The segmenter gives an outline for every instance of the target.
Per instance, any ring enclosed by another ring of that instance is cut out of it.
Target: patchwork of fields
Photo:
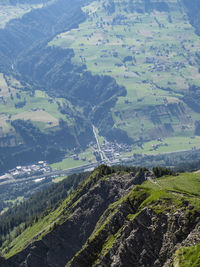
[[[49,42],[49,46],[73,49],[72,64],[80,66],[86,65],[86,71],[90,71],[94,75],[111,76],[121,85],[126,88],[126,95],[119,97],[115,105],[111,109],[111,115],[105,123],[110,123],[110,130],[111,135],[127,133],[132,143],[128,148],[120,149],[115,151],[117,155],[116,159],[129,158],[136,154],[147,154],[151,155],[179,151],[194,150],[200,148],[199,132],[200,126],[198,103],[196,109],[184,98],[192,92],[200,87],[200,39],[190,23],[183,5],[177,0],[166,1],[167,5],[161,6],[152,4],[149,11],[143,1],[96,0],[81,9],[86,14],[86,20],[80,24],[77,28],[61,33]],[[86,116],[82,107],[67,98],[67,95],[56,96],[41,87],[39,89],[34,84],[34,88],[22,79],[21,83],[10,75],[0,73],[0,147],[14,147],[25,144],[21,133],[17,132],[13,122],[17,120],[31,121],[39,130],[35,132],[50,135],[58,132],[66,126],[68,133],[74,136],[78,133],[80,140],[74,139],[74,147],[81,147],[83,139],[81,139],[82,131],[86,125],[80,122],[87,120],[87,132],[93,124],[98,128],[98,136],[101,147],[109,153],[114,153],[111,147],[117,144],[108,144],[104,136],[101,136],[104,131]],[[98,150],[92,138],[84,149],[78,151],[62,148],[62,152],[65,157],[62,161],[53,165],[54,168],[63,169],[86,164],[97,160]],[[0,27],[4,28],[7,22],[15,18],[19,18],[34,8],[40,8],[44,5],[20,5],[10,7],[2,5]],[[15,63],[9,67],[15,72]],[[52,147],[57,141],[52,141]]]
[[[19,119],[24,120],[30,120],[42,130],[47,130],[47,129],[56,127],[59,123],[59,119],[65,119],[65,115],[61,114],[58,108],[59,102],[64,100],[57,99],[53,99],[43,92],[41,91],[30,92],[26,91],[20,83],[11,77],[0,74],[0,114],[1,112],[0,119],[0,136],[2,137],[6,135],[14,134],[14,130],[11,125],[11,121]]]
[[[112,1],[113,6],[109,6],[110,1],[96,1],[82,9],[88,16],[87,21],[79,25],[79,28],[58,35],[48,44],[68,48],[73,48],[75,53],[74,63],[79,64],[86,64],[88,70],[95,74],[109,75],[115,78],[118,84],[126,86],[127,93],[126,97],[120,97],[112,111],[115,127],[125,130],[132,139],[137,142],[140,141],[144,144],[149,141],[161,137],[166,138],[170,149],[178,137],[184,137],[184,142],[188,143],[187,149],[192,149],[193,145],[190,138],[194,136],[195,124],[195,120],[199,120],[199,114],[193,110],[183,101],[183,97],[190,87],[199,85],[200,77],[196,56],[200,48],[200,38],[195,34],[194,29],[189,23],[185,10],[178,5],[178,1],[175,0],[168,3],[171,12],[163,12],[156,10],[149,13],[144,13],[136,11],[129,1]],[[183,146],[181,141],[177,149],[181,150]],[[159,152],[166,151],[161,145]],[[200,147],[199,142],[195,142],[195,147]],[[133,145],[133,151],[138,150]],[[158,153],[155,149],[154,153]]]
[[[0,147],[15,147],[20,145],[24,142],[12,125],[12,121],[18,120],[31,121],[33,125],[39,128],[41,132],[48,134],[50,132],[58,131],[60,125],[59,124],[60,120],[67,122],[67,126],[73,125],[74,121],[70,114],[63,114],[61,111],[62,104],[68,107],[75,113],[76,109],[70,102],[62,98],[53,98],[49,96],[44,92],[39,90],[34,91],[26,90],[22,84],[11,76],[4,75],[0,73]],[[88,148],[87,150],[79,154],[75,160],[72,156],[65,158],[61,162],[51,165],[55,169],[66,169],[90,163],[96,161],[92,148]],[[66,155],[71,155],[71,151],[66,151]]]

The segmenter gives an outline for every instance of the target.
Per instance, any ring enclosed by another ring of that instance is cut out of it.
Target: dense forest
[[[48,210],[55,209],[57,206],[59,201],[66,198],[71,193],[76,189],[78,185],[86,179],[89,175],[89,173],[82,173],[70,175],[65,179],[57,184],[53,184],[48,187],[40,192],[32,195],[29,199],[24,201],[20,204],[14,206],[0,216],[0,240],[1,244],[6,239],[8,240],[18,235],[25,229],[40,217],[48,213]]]

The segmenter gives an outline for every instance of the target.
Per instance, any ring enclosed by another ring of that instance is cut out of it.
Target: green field
[[[66,116],[62,114],[59,110],[58,102],[59,104],[66,100],[60,99],[54,99],[49,96],[45,93],[41,91],[37,90],[32,94],[31,92],[25,91],[22,85],[17,80],[10,76],[5,76],[2,74],[0,74],[0,119],[0,135],[2,137],[6,134],[15,136],[15,132],[13,127],[11,126],[11,122],[18,119],[25,120],[30,120],[34,124],[40,128],[40,130],[45,131],[51,128],[53,129],[59,125],[59,119],[67,120]],[[21,107],[17,107],[15,106],[21,102],[25,102]],[[69,125],[71,123],[69,118]]]
[[[82,9],[87,16],[86,21],[80,24],[78,28],[57,35],[53,40],[49,42],[49,46],[58,46],[64,48],[72,48],[76,54],[71,60],[76,64],[86,64],[88,70],[95,74],[112,76],[121,85],[125,86],[127,93],[126,97],[119,97],[116,104],[111,110],[115,128],[124,129],[136,145],[131,145],[131,151],[127,153],[121,153],[121,157],[129,157],[136,153],[150,155],[195,149],[200,147],[199,137],[194,137],[195,121],[199,119],[199,114],[187,106],[183,100],[184,95],[192,85],[200,86],[200,75],[195,53],[200,52],[200,39],[195,33],[194,29],[189,23],[185,12],[178,7],[178,0],[174,0],[169,2],[170,13],[157,11],[139,13],[130,9],[130,0],[120,1],[114,0],[115,6],[114,12],[110,12],[107,7],[110,1],[105,0],[103,6],[102,1],[95,1]],[[11,122],[16,119],[29,120],[42,131],[46,133],[58,129],[60,119],[67,121],[68,126],[74,126],[73,116],[61,113],[59,108],[63,105],[68,106],[75,114],[83,111],[74,106],[66,99],[53,98],[41,91],[37,90],[33,93],[24,90],[23,85],[11,76],[0,74],[0,138],[6,135],[14,137],[9,142],[10,147],[22,141],[17,137]],[[63,169],[82,165],[86,163],[95,161],[94,152],[90,149],[82,154],[78,155],[79,159],[65,158],[61,163],[56,163],[55,168]],[[21,16],[23,12],[28,12],[30,7],[17,6],[9,11],[11,15]],[[16,108],[16,104],[25,101],[25,106]],[[104,136],[99,136],[99,143],[103,144]],[[33,8],[39,8],[39,4]],[[157,141],[160,137],[162,141]]]
[[[75,160],[72,158],[66,158],[64,159],[60,162],[52,164],[51,167],[54,169],[60,170],[64,169],[68,169],[72,168],[77,167],[88,164],[88,162],[80,160]]]
[[[33,5],[27,4],[7,5],[6,5],[0,4],[0,28],[4,28],[9,21],[13,19],[21,18],[23,15],[29,12],[33,9],[40,8],[42,8],[43,4],[31,4]]]
[[[126,131],[131,138],[136,141],[142,138],[144,141],[150,139],[156,139],[158,130],[161,137],[167,137],[169,133],[168,134],[162,125],[170,124],[174,131],[174,136],[192,136],[194,132],[194,124],[199,115],[190,109],[182,100],[183,95],[191,85],[199,83],[200,77],[197,64],[195,60],[195,53],[199,51],[200,47],[200,38],[195,34],[194,29],[189,23],[186,18],[186,14],[180,10],[177,6],[178,1],[174,0],[169,2],[171,13],[155,11],[148,13],[129,12],[129,1],[120,2],[115,0],[115,13],[109,13],[103,6],[101,1],[96,1],[82,9],[89,16],[85,23],[80,24],[78,29],[74,29],[56,36],[49,44],[66,48],[72,47],[76,53],[73,62],[77,64],[86,64],[88,69],[95,74],[109,75],[115,78],[118,84],[126,86],[127,93],[126,97],[120,97],[112,111],[116,127]],[[182,111],[182,115],[178,115],[181,106]],[[172,109],[176,109],[177,113],[173,113]],[[131,58],[126,59],[127,55]],[[104,5],[108,4],[107,0]],[[156,117],[157,121],[153,119]]]
[[[60,176],[62,177],[57,177],[51,181],[54,183],[58,183],[62,181],[68,177],[66,176]]]
[[[96,162],[96,159],[91,149],[87,149],[87,150],[79,154],[77,159],[74,159],[73,156],[71,157],[64,158],[62,161],[57,163],[51,164],[51,167],[54,169],[60,170],[64,169],[68,169],[81,166],[86,165],[93,162]]]
[[[178,136],[180,137],[171,137],[162,139],[161,141],[157,140],[146,142],[140,147],[136,146],[132,146],[132,150],[129,152],[125,152],[120,155],[123,157],[132,157],[134,153],[139,154],[152,155],[169,153],[174,152],[181,152],[188,151],[192,149],[200,149],[200,137],[198,136],[197,136],[193,138],[186,137],[182,137]]]

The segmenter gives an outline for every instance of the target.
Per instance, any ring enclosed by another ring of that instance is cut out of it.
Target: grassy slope
[[[168,13],[155,11],[149,14],[131,13],[128,9],[128,1],[119,2],[115,0],[116,7],[114,14],[108,14],[106,10],[102,7],[102,2],[96,1],[83,9],[88,15],[88,20],[80,25],[79,29],[76,29],[59,35],[49,44],[60,46],[64,48],[69,47],[73,48],[75,52],[74,63],[85,63],[88,69],[94,73],[110,75],[116,79],[118,83],[124,85],[127,90],[127,97],[120,97],[116,105],[113,109],[113,117],[115,122],[115,126],[127,131],[128,135],[136,139],[141,136],[145,138],[151,138],[151,132],[155,127],[148,112],[144,112],[147,107],[155,107],[159,105],[167,105],[171,103],[182,103],[180,97],[192,84],[196,84],[200,77],[197,64],[195,62],[195,52],[199,50],[199,37],[195,35],[194,30],[187,20],[184,11],[176,7],[177,1],[171,1],[171,6],[175,5],[170,14],[173,23],[170,23]],[[150,152],[145,150],[140,153],[147,153],[154,154],[171,151],[182,150],[185,143],[189,144],[183,149],[191,149],[195,144],[189,143],[194,131],[194,120],[198,118],[198,114],[192,111],[186,107],[185,119],[172,114],[159,114],[162,126],[165,123],[171,123],[175,131],[174,137],[167,138],[168,148],[162,147],[157,151]],[[147,57],[154,57],[156,64],[168,69],[164,71],[157,71],[153,70],[154,64],[145,62]],[[120,14],[126,17],[119,23],[112,25],[113,19]],[[174,149],[174,142],[177,142],[176,136],[180,137],[185,136],[185,139],[180,141]],[[136,59],[123,63],[124,56],[131,56]],[[176,62],[182,62],[186,67],[179,67]],[[161,87],[165,89],[169,87],[173,91],[161,90]],[[200,147],[200,143],[196,141],[195,146]],[[181,127],[185,125],[187,126],[184,131]],[[117,57],[113,56],[117,52]],[[146,79],[146,83],[141,82]],[[138,148],[133,147],[134,151]],[[117,64],[123,64],[119,67]]]
[[[22,141],[16,133],[14,128],[11,126],[11,122],[18,119],[25,120],[29,120],[44,133],[48,133],[50,129],[50,131],[55,131],[59,129],[59,120],[61,119],[67,122],[68,126],[74,125],[74,120],[68,115],[62,114],[58,107],[63,105],[67,106],[76,113],[77,109],[68,101],[63,99],[57,98],[53,98],[48,95],[40,90],[36,90],[34,93],[25,89],[20,83],[11,76],[6,76],[0,73],[0,137],[10,136],[12,138],[12,142],[10,142],[10,146],[15,146],[21,143]],[[16,108],[16,105],[25,101],[25,106]],[[3,138],[2,145],[5,146]]]
[[[48,95],[43,91],[37,90],[33,93],[25,90],[22,84],[11,76],[4,76],[1,72],[0,75],[0,138],[6,135],[11,136],[13,141],[11,142],[11,146],[15,146],[23,141],[16,135],[15,129],[11,125],[11,121],[18,119],[25,120],[29,120],[44,133],[48,133],[49,131],[53,131],[58,129],[60,119],[67,121],[68,126],[74,125],[74,120],[71,115],[61,113],[58,107],[63,105],[67,106],[75,113],[79,113],[79,108],[72,105],[68,100],[60,98],[53,98]],[[65,169],[97,161],[93,154],[93,152],[90,148],[85,151],[79,154],[80,161],[77,161],[70,158],[64,160],[58,164],[52,165],[53,168],[58,169]],[[25,99],[26,103],[22,108],[16,108],[15,105],[20,102],[24,101]]]
[[[0,127],[3,127],[2,134],[11,131],[12,127],[10,125],[9,120],[22,119],[26,120],[30,120],[38,126],[42,130],[58,126],[58,121],[60,118],[65,119],[64,115],[59,112],[57,102],[62,100],[58,99],[53,99],[46,94],[41,91],[36,91],[34,95],[30,96],[29,92],[25,91],[22,85],[17,81],[13,78],[9,76],[5,78],[1,73],[0,76],[0,86],[1,90],[0,95],[1,98],[0,103],[0,108],[1,118]],[[20,108],[16,108],[14,104],[24,101],[25,98],[26,103],[24,107]]]
[[[180,208],[183,200],[188,200],[190,204],[194,206],[194,208],[191,212],[188,208],[187,212],[193,214],[195,210],[199,208],[200,204],[200,173],[185,173],[178,176],[163,177],[157,180],[157,183],[147,182],[143,183],[142,186],[136,186],[128,195],[111,205],[106,212],[106,221],[101,218],[95,230],[90,238],[90,242],[101,233],[111,217],[117,210],[120,204],[128,199],[133,202],[133,204],[137,206],[137,212],[147,206],[151,207],[156,213],[174,211]],[[62,202],[58,208],[42,218],[40,218],[38,222],[29,227],[19,236],[10,243],[4,244],[3,251],[6,257],[9,257],[22,250],[29,242],[42,238],[42,236],[49,232],[55,223],[60,224],[67,220],[70,216],[70,209],[78,202],[86,184],[92,183],[93,179],[98,172],[96,169],[91,176],[67,199]],[[110,236],[103,246],[101,253],[105,253],[111,247],[119,233],[114,236]],[[133,220],[138,213],[128,214],[128,219]],[[100,179],[110,179],[105,177],[104,177]]]
[[[20,235],[10,242],[9,240],[4,243],[1,249],[6,258],[8,258],[24,249],[30,242],[41,239],[42,237],[50,231],[55,223],[60,224],[61,224],[69,218],[71,214],[70,213],[70,208],[72,208],[79,200],[86,185],[91,183],[98,173],[98,170],[95,170],[90,176],[90,177],[83,182],[77,189],[74,193],[73,193],[65,200],[60,203],[59,207],[52,211],[47,211],[47,215],[42,216],[37,222],[30,226]]]
[[[200,265],[200,244],[197,244],[199,245],[188,247],[183,247],[179,249],[176,253],[176,255],[174,261],[174,266],[185,267],[196,267]]]
[[[191,218],[200,205],[200,174],[189,173],[185,173],[178,176],[169,176],[158,179],[153,183],[149,181],[145,182],[140,186],[136,186],[130,193],[118,201],[111,205],[109,207],[101,217],[93,233],[87,241],[97,247],[98,239],[101,245],[102,240],[104,240],[102,246],[96,248],[96,258],[95,264],[98,263],[98,258],[105,256],[112,247],[123,231],[124,227],[123,225],[115,234],[111,234],[105,239],[105,229],[110,229],[109,226],[110,220],[117,211],[121,204],[131,201],[136,208],[136,212],[127,216],[127,219],[131,221],[135,219],[142,210],[147,207],[151,208],[157,213],[163,213],[170,212],[174,213],[178,209],[182,209],[182,200],[188,200],[190,205],[195,206],[191,212],[187,207],[186,214],[190,214]],[[180,266],[199,266],[195,263],[199,262],[199,246],[196,246],[194,252],[193,248],[186,248],[182,247],[177,253],[177,259],[179,260]],[[75,255],[78,255],[84,249],[84,245],[82,249]],[[70,262],[69,264],[66,266],[70,266]],[[189,265],[183,265],[187,263]]]
[[[29,5],[31,4],[26,4],[8,5],[4,5],[0,4],[0,28],[4,28],[9,21],[13,19],[16,19],[21,17],[25,14],[29,12],[33,9],[38,8],[40,8],[44,5],[42,4],[35,4]]]

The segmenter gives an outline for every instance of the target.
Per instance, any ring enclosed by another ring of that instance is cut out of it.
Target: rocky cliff
[[[15,239],[10,245],[10,252],[5,256],[9,257],[2,266],[24,266],[29,267],[44,266],[48,267],[65,266],[80,267],[97,266],[182,266],[198,266],[200,251],[199,245],[200,213],[199,174],[184,174],[177,176],[168,176],[156,180],[147,169],[137,169],[117,171],[105,166],[100,166],[76,191],[55,210],[51,212],[26,230],[18,238],[18,243]],[[20,243],[28,237],[30,238],[23,245]],[[33,234],[35,228],[38,228],[37,233]],[[189,265],[184,265],[186,260],[189,261]],[[188,252],[190,256],[184,257]]]
[[[137,184],[143,182],[145,178],[144,175],[126,172],[124,173],[112,173],[112,169],[102,166],[95,170],[86,182],[81,186],[79,188],[74,195],[72,195],[70,201],[69,199],[62,204],[62,208],[58,207],[59,211],[58,216],[53,219],[52,223],[45,228],[39,231],[36,236],[32,239],[30,244],[23,250],[12,257],[7,262],[8,266],[64,266],[81,248],[91,234],[103,212],[107,209],[109,205],[118,200],[125,195]],[[32,232],[31,228],[26,231]]]
[[[198,237],[199,225],[195,223],[200,220],[198,212],[192,220],[186,218],[185,209],[171,212],[157,214],[152,208],[144,207],[139,213],[134,204],[128,199],[120,205],[117,211],[110,219],[103,229],[93,238],[89,239],[83,249],[73,259],[67,266],[128,266],[155,266],[166,267],[173,263],[173,256],[176,250],[187,243],[187,246],[191,246],[195,242],[200,241]],[[192,239],[192,233],[194,234]]]

